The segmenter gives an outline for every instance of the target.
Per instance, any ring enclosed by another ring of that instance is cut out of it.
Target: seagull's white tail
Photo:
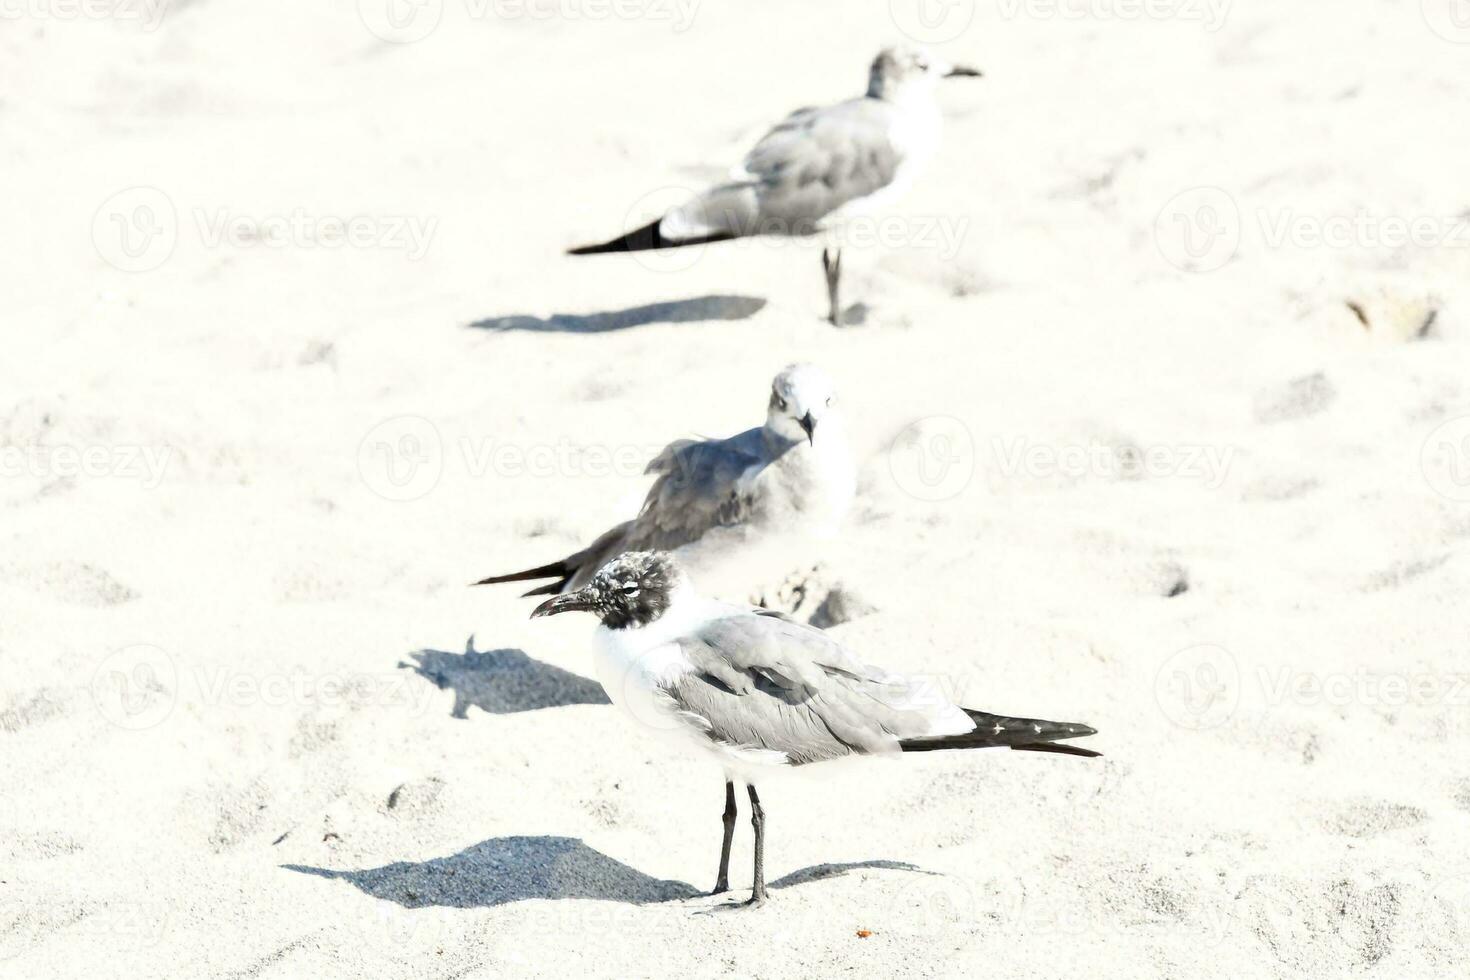
[[[579,255],[656,250],[727,240],[738,236],[728,232],[678,239],[666,238],[660,231],[662,217],[642,227],[617,238],[603,243],[576,247],[568,250],[569,255]]]

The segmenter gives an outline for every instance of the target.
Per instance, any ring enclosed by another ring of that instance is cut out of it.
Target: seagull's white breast
[[[676,638],[707,620],[727,615],[736,607],[686,594],[672,604],[662,617],[647,626],[612,630],[600,625],[596,631],[595,671],[610,700],[632,718],[642,730],[695,756],[716,761],[725,771],[751,783],[774,768],[788,769],[789,761],[784,753],[751,746],[728,745],[709,738],[709,722],[683,711],[659,689],[670,681],[695,669],[683,652]]]
[[[597,678],[611,701],[653,734],[677,736],[678,740],[687,743],[691,724],[682,717],[668,697],[660,693],[661,687],[694,668],[677,642],[677,637],[707,619],[714,603],[677,593],[668,610],[655,621],[645,626],[613,630],[601,625],[596,628],[594,661]]]

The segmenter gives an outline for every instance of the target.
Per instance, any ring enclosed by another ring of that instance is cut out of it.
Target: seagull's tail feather
[[[1007,747],[1017,751],[1030,751],[1090,757],[1101,756],[1099,752],[1075,746],[1055,744],[1062,740],[1094,735],[1097,731],[1086,724],[1008,717],[962,708],[976,726],[972,731],[957,735],[930,736],[903,740],[898,743],[902,751],[930,751],[956,749]]]
[[[472,584],[475,585],[489,585],[542,579],[555,577],[560,581],[534,589],[524,594],[525,597],[547,594],[559,594],[561,590],[571,579],[578,568],[571,564],[569,558],[545,565],[509,574],[489,577]]]
[[[763,231],[783,233],[780,227],[763,227],[760,218],[760,207],[756,185],[748,180],[716,186],[674,208],[658,219],[608,242],[569,249],[569,254],[577,255],[654,250],[705,244],[733,239]]]
[[[663,219],[661,218],[615,239],[598,244],[580,246],[568,250],[569,255],[578,255],[655,250],[722,241],[737,237],[731,232],[721,232],[686,238],[670,238],[662,234],[660,227]]]
[[[603,564],[624,551],[628,535],[633,525],[631,521],[616,526],[603,534],[585,549],[549,564],[513,573],[485,578],[472,584],[478,586],[552,578],[553,582],[539,586],[523,594],[523,597],[560,594],[570,587],[582,587]]]

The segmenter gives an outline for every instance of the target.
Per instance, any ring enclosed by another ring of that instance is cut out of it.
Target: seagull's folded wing
[[[871,195],[894,182],[902,157],[890,138],[893,108],[880,100],[859,98],[828,107],[798,111],[779,124],[752,149],[744,163],[744,169],[759,186],[759,211],[763,221],[788,228],[787,234],[806,234],[815,231],[821,219],[854,200]]]
[[[638,517],[633,521],[625,540],[625,550],[673,549],[698,539],[711,528],[739,523],[751,508],[744,476],[765,463],[761,429],[754,429],[723,440],[683,440],[670,444],[649,464],[647,472],[660,474],[648,493]]]
[[[808,235],[820,229],[822,220],[845,205],[883,189],[894,181],[903,158],[889,137],[894,108],[881,100],[859,98],[828,107],[799,109],[765,135],[749,153],[732,181],[712,188],[670,212],[660,222],[660,233],[669,240],[696,240],[713,236]]]
[[[791,764],[817,762],[847,755],[897,752],[899,739],[968,732],[975,724],[933,686],[864,665],[823,632],[788,620],[736,611],[677,640],[696,670],[667,680],[663,693],[714,742],[729,746],[782,753]]]

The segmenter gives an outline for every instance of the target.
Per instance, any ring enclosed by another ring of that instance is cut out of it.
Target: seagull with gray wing
[[[1092,757],[1101,753],[1061,742],[1096,733],[1087,725],[999,715],[956,706],[929,684],[866,665],[822,631],[765,611],[711,600],[697,594],[673,556],[659,552],[629,552],[604,565],[584,587],[542,602],[532,618],[582,610],[596,614],[596,674],[610,699],[655,733],[720,765],[725,773],[724,831],[715,894],[727,890],[729,857],[736,816],[735,780],[746,783],[755,835],[752,906],[765,902],[764,817],[756,784],[772,774],[838,759],[951,749],[996,748]]]
[[[835,235],[845,220],[880,209],[903,192],[938,148],[943,122],[934,92],[939,78],[980,77],[979,70],[949,64],[924,49],[902,46],[884,49],[872,63],[866,95],[829,106],[797,110],[763,137],[732,172],[729,181],[710,188],[651,223],[610,241],[571,249],[573,255],[665,249],[760,235],[805,236],[823,232]],[[831,324],[840,325],[842,318],[839,296],[841,249],[823,249],[823,265],[827,282]]]
[[[612,528],[582,550],[547,565],[483,579],[475,585],[554,579],[526,593],[527,597],[582,589],[604,563],[626,551],[659,549],[676,552],[684,562],[712,580],[730,574],[749,587],[812,560],[824,542],[836,534],[855,496],[856,469],[834,383],[826,373],[811,364],[790,364],[772,382],[764,425],[725,439],[681,440],[668,445],[646,468],[656,477],[637,516]]]

